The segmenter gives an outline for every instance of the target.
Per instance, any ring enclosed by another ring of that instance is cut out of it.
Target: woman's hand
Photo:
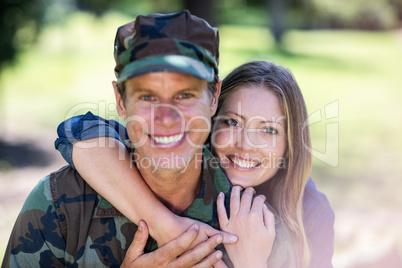
[[[166,217],[160,223],[157,227],[159,236],[152,237],[157,241],[159,247],[164,247],[164,245],[170,244],[185,232],[193,225],[197,225],[199,228],[196,236],[188,247],[189,250],[198,249],[202,245],[204,245],[214,237],[218,236],[222,238],[222,244],[232,244],[239,240],[237,236],[214,228],[207,224],[200,222],[196,220],[171,214],[171,217]],[[226,264],[222,260],[218,260],[213,266],[215,268],[227,268]]]
[[[238,239],[236,235],[216,229],[207,224],[190,218],[182,217],[172,214],[170,218],[166,217],[162,224],[157,228],[160,229],[158,233],[162,234],[153,238],[158,242],[158,246],[162,246],[167,243],[174,239],[181,234],[187,230],[191,225],[196,224],[200,227],[196,238],[191,245],[190,248],[194,247],[200,243],[205,241],[209,238],[215,235],[221,235],[223,239],[222,244],[231,244],[235,243]]]
[[[238,236],[238,241],[234,244],[224,245],[228,255],[235,267],[267,267],[267,262],[270,255],[275,237],[275,229],[274,216],[269,210],[264,203],[266,198],[262,195],[256,196],[253,201],[254,189],[250,187],[245,190],[241,198],[240,197],[241,186],[236,186],[232,189],[230,204],[230,217],[228,220],[224,203],[224,194],[220,193],[217,200],[217,208],[220,226],[221,230],[232,233]]]

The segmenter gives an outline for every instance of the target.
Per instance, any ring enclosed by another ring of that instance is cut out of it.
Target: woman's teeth
[[[239,160],[235,158],[230,158],[232,162],[239,166],[243,168],[253,168],[257,166],[258,164],[259,163],[254,163],[249,161],[243,160]]]

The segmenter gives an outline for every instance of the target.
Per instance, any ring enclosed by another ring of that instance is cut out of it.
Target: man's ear
[[[211,116],[215,115],[218,105],[218,100],[221,90],[222,81],[223,80],[219,79],[218,84],[217,82],[215,86],[216,90],[213,94],[212,96],[211,109]]]
[[[117,111],[119,115],[122,119],[126,120],[127,116],[127,114],[121,94],[120,94],[117,86],[117,82],[115,81],[112,82],[112,83],[114,90],[114,92],[116,100],[116,105]]]

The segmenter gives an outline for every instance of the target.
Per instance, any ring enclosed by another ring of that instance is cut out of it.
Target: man
[[[116,74],[118,80],[113,83],[119,115],[126,120],[128,137],[135,148],[135,160],[142,176],[155,195],[173,212],[197,218],[197,213],[190,209],[195,202],[200,202],[199,191],[209,191],[216,196],[219,191],[229,192],[229,183],[224,179],[216,190],[210,174],[202,171],[203,155],[203,145],[208,135],[210,118],[215,113],[220,89],[217,64],[219,39],[217,30],[211,27],[203,20],[191,15],[188,11],[166,15],[156,14],[137,17],[135,21],[118,28],[115,44]],[[145,222],[139,222],[139,228],[122,215],[105,199],[91,188],[72,167],[65,167],[41,180],[28,197],[14,227],[6,252],[2,267],[30,267],[35,266],[52,267],[56,266],[113,267],[151,263],[155,265],[191,266],[197,264],[201,267],[211,267],[222,257],[222,253],[214,249],[223,239],[221,234],[213,236],[190,251],[186,251],[197,235],[198,227],[193,225],[181,236],[151,253],[143,254],[141,247],[135,245],[143,243],[148,231]],[[212,208],[205,206],[206,211],[212,215]],[[146,250],[155,245],[151,239]],[[155,166],[165,160],[165,166]],[[128,250],[130,259],[124,259]],[[129,247],[136,232],[134,243]],[[146,161],[149,165],[137,164]]]

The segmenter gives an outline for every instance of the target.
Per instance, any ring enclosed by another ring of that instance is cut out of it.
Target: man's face
[[[211,115],[215,114],[219,89],[214,97],[207,88],[207,82],[188,75],[169,72],[154,72],[129,79],[125,82],[126,96],[124,103],[117,92],[117,102],[119,113],[127,122],[127,129],[130,140],[136,148],[135,153],[138,168],[149,168],[161,170],[183,170],[197,153],[202,153],[202,146],[209,135]]]

